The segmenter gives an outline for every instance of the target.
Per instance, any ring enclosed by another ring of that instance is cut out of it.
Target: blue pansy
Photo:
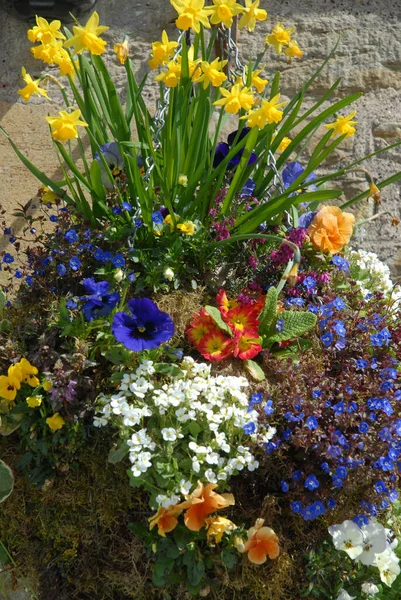
[[[317,211],[309,211],[305,213],[303,213],[299,218],[298,223],[298,227],[307,229],[310,225],[314,218],[317,213]]]
[[[284,184],[284,188],[287,189],[300,177],[305,170],[303,166],[297,161],[288,163],[282,172],[282,176]],[[311,183],[316,179],[316,175],[313,172],[305,178],[299,186],[299,188],[307,188],[308,191],[313,191],[317,190],[317,186]]]
[[[173,337],[174,333],[174,325],[172,319],[167,313],[160,311],[156,305],[149,299],[145,298],[137,298],[128,301],[128,307],[131,314],[120,312],[116,313],[112,325],[112,331],[117,341],[121,343],[128,349],[137,352],[143,350],[156,348]]]
[[[119,181],[124,168],[124,163],[118,144],[115,142],[109,142],[100,146],[100,152],[102,156],[97,152],[94,155],[94,159],[99,163],[101,174],[101,179],[104,186],[108,189],[113,189],[114,185]],[[109,175],[103,161],[102,157],[107,164],[112,176],[112,179]]]
[[[120,296],[118,292],[108,293],[110,286],[109,282],[103,281],[96,283],[94,278],[87,278],[83,280],[83,285],[88,295],[83,296],[79,299],[84,302],[82,309],[86,320],[90,321],[103,316],[108,316],[118,303],[120,300]]]
[[[255,182],[250,178],[248,178],[243,187],[239,195],[239,199],[250,197],[252,197],[255,191],[256,187],[256,182]]]

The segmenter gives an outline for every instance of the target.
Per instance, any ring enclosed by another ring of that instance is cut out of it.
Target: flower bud
[[[113,279],[118,283],[120,283],[125,277],[124,272],[121,270],[123,269],[118,269],[114,274]]]
[[[164,270],[164,277],[169,281],[173,281],[175,277],[175,275],[174,271],[170,268],[169,267]]]

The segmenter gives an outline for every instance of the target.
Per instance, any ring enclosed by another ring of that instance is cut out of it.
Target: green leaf
[[[157,363],[154,367],[156,372],[164,374],[173,377],[178,377],[183,375],[183,373],[182,369],[181,369],[175,365],[167,363]]]
[[[201,430],[201,426],[195,421],[191,421],[188,427],[191,435],[195,438],[197,437]]]
[[[267,333],[276,317],[277,309],[278,293],[276,287],[270,287],[267,293],[263,310],[259,318],[260,319],[259,330],[259,334],[263,335]]]
[[[0,503],[6,500],[11,494],[13,490],[14,484],[14,477],[12,472],[9,466],[5,462],[0,459]]]
[[[108,455],[108,462],[112,464],[115,464],[119,462],[124,459],[124,457],[128,454],[129,450],[129,445],[125,442],[119,442],[119,443],[116,448],[111,448]]]
[[[220,311],[215,307],[213,307],[208,305],[204,307],[206,311],[220,329],[221,329],[230,335],[230,337],[233,337],[233,333],[230,328],[223,320]]]
[[[183,556],[183,562],[187,568],[187,580],[191,587],[196,588],[200,585],[204,576],[205,570],[203,560],[199,559],[198,555],[195,550],[185,552]]]
[[[279,318],[283,321],[283,327],[282,331],[276,331],[271,335],[267,335],[264,342],[270,345],[275,342],[285,341],[297,338],[304,334],[315,326],[318,318],[313,313],[307,312],[284,311],[279,314]]]
[[[249,359],[248,359],[244,361],[244,366],[247,371],[251,376],[251,377],[257,381],[262,381],[265,379],[265,375],[261,367],[255,362]]]
[[[222,551],[221,555],[221,559],[223,563],[228,570],[230,570],[234,568],[238,561],[238,557],[237,553],[233,550],[228,548],[224,548]]]

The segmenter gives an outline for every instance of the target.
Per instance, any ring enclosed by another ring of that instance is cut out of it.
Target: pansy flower
[[[238,132],[238,129],[228,135],[227,142],[221,142],[217,144],[213,161],[213,167],[215,168],[223,161],[230,151]],[[241,148],[238,152],[228,163],[227,170],[232,170],[239,164],[243,154],[244,148]],[[250,129],[249,127],[244,127],[236,140],[236,145],[249,133]],[[257,160],[257,155],[252,152],[249,158],[248,164],[254,164]]]
[[[205,486],[202,482],[198,481],[196,488],[192,493],[187,496],[184,502],[175,507],[185,511],[184,520],[186,527],[192,531],[199,531],[206,523],[206,518],[211,514],[218,510],[235,504],[234,496],[228,493],[224,494],[219,494],[214,491],[218,486],[215,484],[209,484]]]
[[[303,166],[298,162],[292,162],[287,164],[283,170],[282,175],[284,185],[284,189],[288,189],[305,170]],[[316,175],[312,172],[304,179],[300,185],[301,191],[307,191],[309,192],[318,190],[315,184],[310,183],[316,179]]]
[[[248,553],[248,558],[252,563],[260,565],[266,562],[267,556],[271,559],[274,559],[278,557],[280,551],[278,538],[274,531],[269,527],[264,526],[264,519],[257,519],[254,526],[249,529],[247,535],[248,539],[243,545],[239,547],[239,551]]]
[[[167,313],[160,311],[156,305],[149,299],[145,298],[137,298],[128,301],[128,306],[131,314],[120,312],[116,313],[112,325],[112,332],[118,342],[122,343],[127,349],[137,352],[143,350],[156,348],[173,337],[174,333],[174,325],[172,319]]]
[[[124,169],[124,163],[118,144],[115,142],[109,142],[100,146],[100,151],[102,158],[97,151],[94,155],[94,159],[99,163],[101,172],[101,179],[104,186],[108,189],[112,189],[119,182]],[[105,167],[102,157],[106,162],[113,177],[112,180]]]
[[[83,312],[86,320],[91,321],[100,317],[109,315],[113,309],[117,305],[120,300],[120,296],[118,292],[108,293],[110,286],[109,282],[103,281],[96,283],[94,278],[87,278],[83,280],[83,285],[88,294],[79,298],[85,302],[83,306]]]

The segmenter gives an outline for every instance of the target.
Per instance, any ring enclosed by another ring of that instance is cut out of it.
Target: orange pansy
[[[309,228],[309,233],[313,246],[318,250],[332,254],[340,252],[344,246],[348,243],[352,234],[355,222],[355,218],[353,214],[344,212],[338,207],[334,206],[323,206],[319,212],[315,216]]]
[[[175,529],[178,523],[177,516],[181,515],[182,509],[178,507],[180,505],[174,505],[167,508],[160,506],[156,514],[149,518],[149,526],[150,530],[157,525],[158,527],[158,532],[162,537],[166,537],[166,533],[168,533]]]
[[[196,487],[190,495],[186,496],[187,500],[176,507],[185,510],[184,520],[186,527],[192,531],[199,531],[205,525],[207,517],[218,510],[235,504],[234,496],[231,494],[218,494],[213,490],[218,487],[217,484],[209,484],[205,486],[199,480]]]
[[[265,563],[268,555],[270,559],[277,558],[280,551],[278,538],[274,531],[269,527],[263,527],[264,519],[257,519],[254,526],[249,529],[247,535],[248,539],[241,548],[241,552],[247,552],[249,561],[257,565]]]

